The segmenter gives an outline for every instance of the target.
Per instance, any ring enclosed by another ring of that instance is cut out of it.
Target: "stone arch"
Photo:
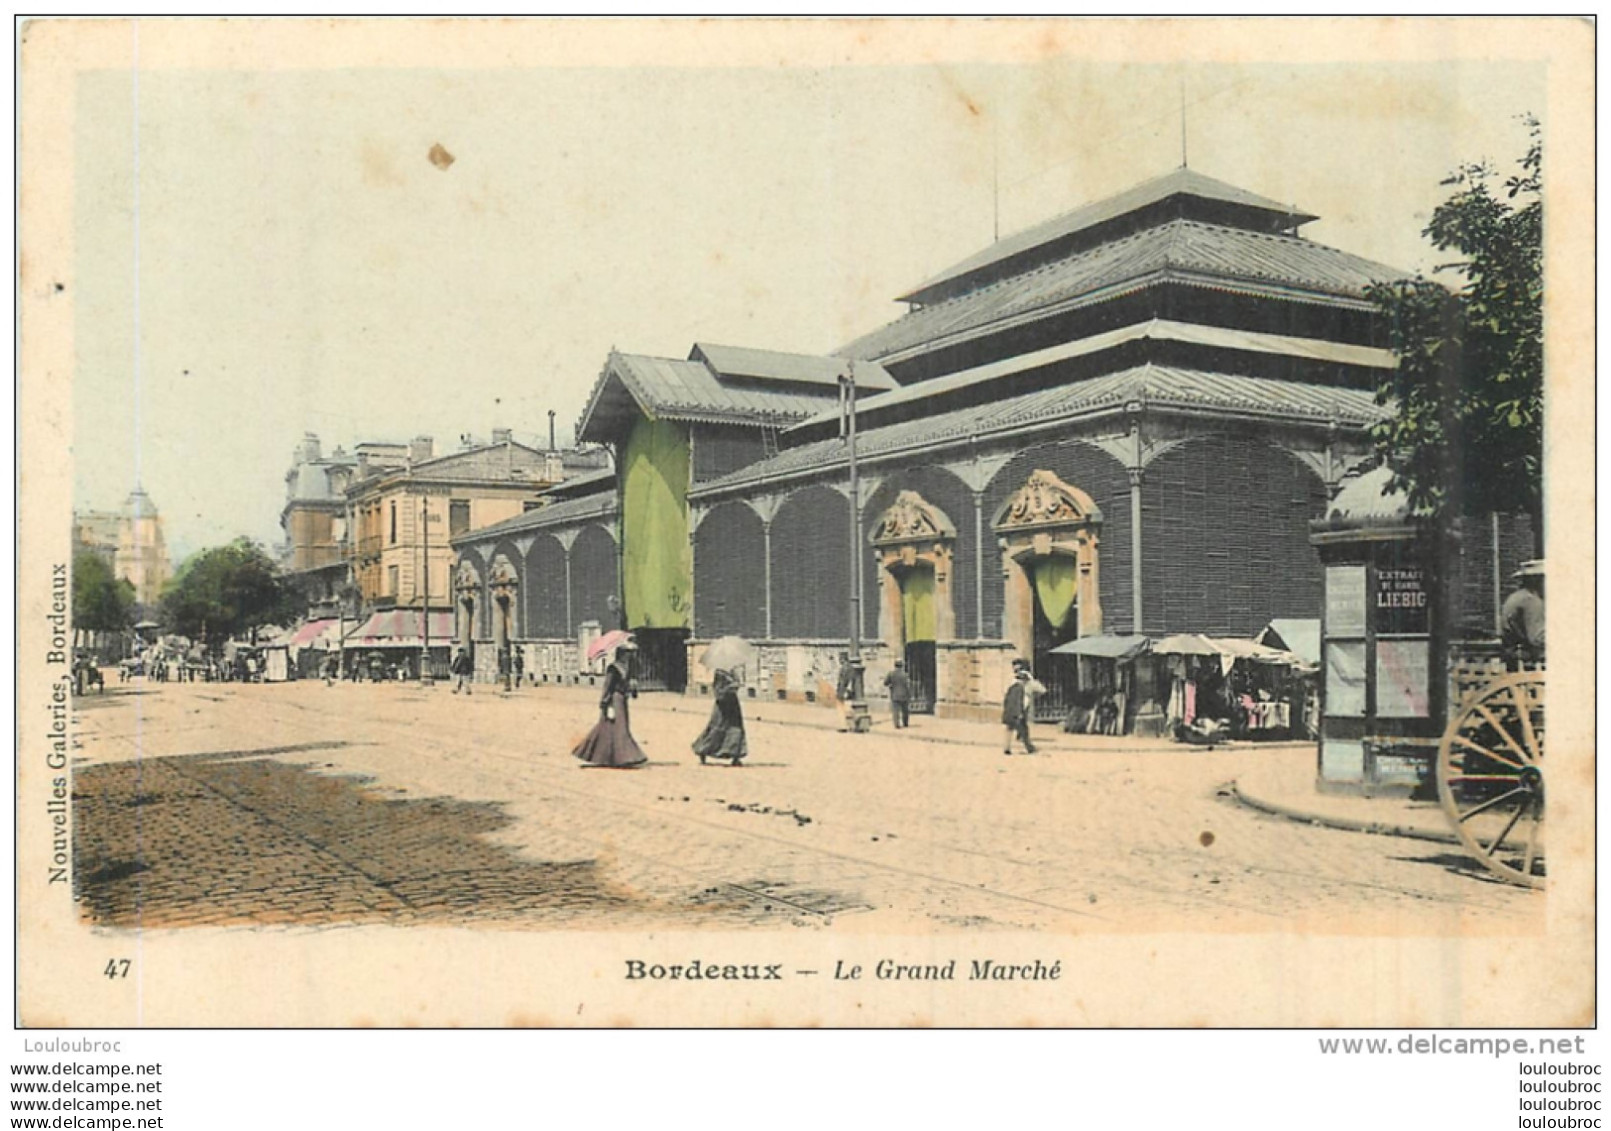
[[[812,485],[790,493],[778,508],[771,530],[773,615],[772,635],[779,638],[848,639],[850,623],[849,500],[845,494],[828,486]]]
[[[1034,594],[1037,572],[1064,561],[1072,574],[1072,610],[1078,635],[1093,635],[1102,632],[1099,557],[1103,513],[1088,493],[1044,469],[1036,469],[996,509],[991,522],[1000,546],[1004,582],[1003,633],[1026,657],[1034,653]]]
[[[982,499],[986,520],[998,545],[990,559],[1002,562],[1001,534],[994,528],[1009,504],[1036,471],[1044,471],[1077,490],[1088,502],[1077,502],[1078,507],[1089,505],[1100,513],[1100,570],[1092,562],[1093,593],[1084,597],[1081,632],[1100,631],[1123,633],[1133,631],[1131,624],[1130,484],[1128,471],[1118,459],[1089,442],[1071,440],[1038,445],[1017,453],[989,480]],[[1009,624],[1008,605],[1013,574],[1003,561],[1001,583],[983,586],[985,621],[984,634],[1017,642],[1025,630],[1021,623]],[[1022,619],[1023,608],[1014,608],[1013,615]]]
[[[1311,618],[1318,616],[1322,597],[1322,573],[1318,555],[1309,541],[1309,521],[1323,515],[1329,497],[1326,485],[1310,466],[1276,444],[1221,433],[1199,434],[1156,459],[1147,469],[1142,506],[1143,580],[1148,628],[1161,632],[1202,632],[1214,635],[1250,636],[1276,617]]]
[[[948,642],[956,637],[954,598],[956,528],[949,515],[914,491],[899,491],[891,505],[875,516],[870,538],[878,566],[878,639],[898,650],[910,644],[906,611],[908,583],[917,576],[926,576],[933,621],[928,639]]]
[[[939,509],[954,525],[955,533],[951,543],[951,635],[946,639],[970,639],[980,635],[977,594],[978,555],[975,540],[974,492],[954,471],[937,465],[922,465],[890,471],[863,508],[864,538],[870,542],[879,520],[903,492],[914,492],[930,505]],[[863,631],[882,639],[880,602],[872,598],[880,591],[882,567],[876,552],[865,556],[864,587],[869,597]]]
[[[567,638],[571,633],[566,610],[566,550],[560,539],[552,533],[545,532],[536,536],[526,554],[524,597],[526,636],[535,639]]]
[[[694,535],[695,635],[706,638],[731,634],[757,639],[766,636],[766,536],[761,516],[746,500],[721,502],[704,513]]]

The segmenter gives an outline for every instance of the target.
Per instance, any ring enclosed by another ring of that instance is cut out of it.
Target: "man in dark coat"
[[[1020,660],[1014,662],[1014,678],[1004,696],[1002,720],[1006,731],[1004,754],[1010,756],[1012,752],[1012,742],[1015,737],[1023,741],[1026,754],[1033,754],[1037,751],[1030,738],[1029,725],[1031,708],[1030,675],[1027,665]]]
[[[470,677],[473,673],[474,667],[467,650],[461,647],[455,652],[450,665],[450,672],[457,678],[453,693],[457,694],[462,688],[467,695],[473,692],[470,683]]]
[[[896,660],[893,670],[886,675],[884,682],[889,694],[893,725],[897,729],[909,727],[910,680],[905,670],[903,661]]]

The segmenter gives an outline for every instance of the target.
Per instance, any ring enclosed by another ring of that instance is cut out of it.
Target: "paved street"
[[[783,926],[850,931],[1033,928],[1086,931],[1133,930],[1524,931],[1541,928],[1544,899],[1474,873],[1452,846],[1308,826],[1251,812],[1227,798],[1225,784],[1269,760],[1313,761],[1308,747],[1242,747],[1205,752],[1159,743],[1058,735],[1043,727],[1041,755],[1002,757],[997,727],[919,718],[910,732],[837,735],[826,708],[750,702],[751,764],[701,767],[688,745],[704,724],[708,701],[649,695],[633,703],[633,724],[651,764],[635,771],[584,769],[567,753],[596,716],[595,690],[547,688],[455,697],[446,686],[299,683],[272,685],[135,683],[77,701],[79,747],[73,791],[76,886],[85,916],[102,925],[452,923],[523,929]]]

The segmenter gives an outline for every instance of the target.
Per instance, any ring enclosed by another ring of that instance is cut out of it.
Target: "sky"
[[[1508,167],[1527,144],[1518,114],[1544,114],[1543,68],[1520,63],[1132,63],[1052,53],[1030,64],[981,63],[703,65],[692,53],[663,66],[189,68],[132,66],[83,72],[77,84],[73,201],[75,252],[74,492],[79,508],[115,508],[139,481],[161,512],[174,559],[243,534],[273,545],[293,448],[307,430],[331,447],[431,434],[439,452],[500,426],[543,446],[550,408],[566,441],[610,349],[684,358],[696,340],[823,354],[903,313],[895,297],[992,240],[1178,167],[1184,138],[1190,167],[1321,216],[1304,236],[1396,267],[1428,271],[1439,259],[1419,235],[1454,166],[1484,157]],[[428,158],[437,144],[454,158],[444,169]]]

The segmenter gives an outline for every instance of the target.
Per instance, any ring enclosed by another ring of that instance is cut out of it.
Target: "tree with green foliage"
[[[88,551],[81,551],[74,555],[72,585],[72,615],[74,628],[78,631],[116,633],[133,627],[137,593],[129,580],[116,577],[111,566],[98,554]]]
[[[1372,430],[1377,454],[1394,472],[1391,488],[1404,491],[1415,515],[1444,527],[1461,515],[1522,511],[1532,516],[1536,540],[1542,532],[1543,318],[1541,131],[1535,119],[1527,118],[1531,141],[1517,172],[1505,179],[1488,163],[1463,165],[1445,181],[1455,192],[1435,209],[1423,233],[1436,249],[1459,256],[1434,270],[1458,275],[1459,285],[1452,288],[1424,277],[1375,285],[1369,295],[1387,315],[1398,368],[1378,387],[1377,402],[1395,409]]]
[[[163,620],[171,630],[194,639],[204,639],[215,648],[232,636],[242,635],[264,625],[287,623],[293,616],[294,598],[274,562],[260,546],[244,537],[226,545],[205,550],[188,559],[168,585],[162,597]]]

